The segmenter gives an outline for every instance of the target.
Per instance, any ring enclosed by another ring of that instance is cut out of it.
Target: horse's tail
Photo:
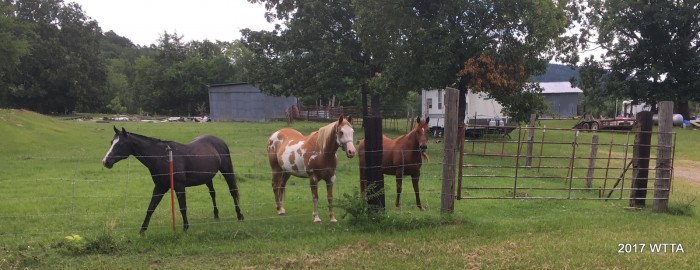
[[[426,152],[422,152],[421,155],[424,163],[425,162],[429,162],[429,156]]]

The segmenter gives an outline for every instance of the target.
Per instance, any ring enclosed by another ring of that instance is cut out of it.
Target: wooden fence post
[[[535,128],[537,116],[536,114],[532,114],[531,113],[530,118],[528,125],[527,151],[526,158],[526,162],[525,167],[530,168],[532,164],[533,146],[534,137],[535,133]]]
[[[629,206],[632,207],[646,207],[646,201],[648,182],[649,166],[651,143],[651,133],[653,126],[653,116],[651,112],[647,111],[642,111],[637,114],[636,121],[639,128],[634,141],[632,166],[633,170]]]
[[[363,119],[364,124],[365,142],[365,155],[366,175],[368,183],[368,187],[367,194],[368,204],[372,210],[385,210],[385,201],[384,178],[381,167],[382,163],[383,150],[382,139],[382,118],[379,111],[380,95],[371,95],[371,115],[367,116]]]
[[[588,170],[587,174],[585,187],[589,189],[593,187],[593,182],[597,153],[599,137],[598,135],[593,135],[592,139],[591,148],[591,152],[589,158]]]
[[[656,178],[654,184],[654,191],[653,212],[659,213],[667,210],[668,201],[670,193],[671,173],[672,151],[673,136],[671,132],[673,123],[672,124],[673,102],[669,101],[662,101],[658,103],[659,114],[658,141],[656,167]]]
[[[458,124],[458,90],[453,88],[446,88],[445,106],[444,139],[443,166],[443,175],[441,201],[441,212],[446,213],[452,213],[454,209],[455,191],[454,189],[456,162],[455,156],[458,151]]]

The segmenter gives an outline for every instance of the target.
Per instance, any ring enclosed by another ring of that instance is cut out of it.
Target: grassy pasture
[[[276,216],[265,149],[268,136],[287,123],[102,123],[61,120],[24,111],[2,109],[0,115],[0,202],[3,206],[0,210],[0,269],[144,269],[193,269],[369,268],[432,269],[438,268],[499,269],[661,269],[693,269],[700,258],[700,237],[697,199],[700,185],[678,177],[674,179],[671,206],[677,214],[654,214],[648,209],[637,211],[626,210],[627,201],[495,200],[464,200],[455,202],[455,213],[448,216],[440,214],[442,144],[432,138],[429,146],[430,162],[422,168],[421,197],[428,209],[423,213],[416,209],[410,181],[404,181],[401,211],[393,209],[395,184],[392,176],[385,177],[387,210],[381,223],[353,225],[347,217],[336,224],[329,224],[325,199],[320,200],[319,209],[323,224],[313,224],[308,179],[290,178],[285,204],[287,216]],[[201,134],[214,134],[229,144],[242,196],[241,206],[247,221],[236,222],[232,201],[220,176],[214,179],[221,220],[213,222],[210,198],[204,186],[189,188],[187,194],[191,230],[183,234],[178,212],[176,233],[172,233],[168,194],[154,214],[146,237],[138,237],[138,229],[143,219],[153,186],[148,171],[133,157],[116,164],[111,170],[102,167],[100,162],[113,135],[112,124],[132,132],[167,140],[186,142]],[[339,154],[338,178],[335,188],[336,202],[345,194],[354,195],[359,188],[357,158],[350,160]],[[700,131],[677,129],[676,160],[700,162],[700,154],[692,149]],[[649,244],[682,244],[683,253],[668,246],[665,253],[652,253]],[[307,134],[324,124],[298,122],[293,126]],[[570,128],[574,121],[541,121],[548,127]],[[568,153],[566,149],[545,149],[551,155]],[[493,158],[489,162],[505,166],[512,161]],[[609,141],[613,135],[600,133],[602,143]],[[590,141],[591,133],[581,133],[579,140]],[[355,140],[363,137],[362,128],[356,127]],[[500,151],[500,145],[494,143],[488,151]],[[65,239],[72,234],[80,235],[81,240]],[[636,249],[625,249],[625,244],[636,245]],[[344,211],[336,206],[336,213],[341,217]],[[325,197],[325,189],[319,189],[319,197]],[[392,138],[400,131],[388,131]]]

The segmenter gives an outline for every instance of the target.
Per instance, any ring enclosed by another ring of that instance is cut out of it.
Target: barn
[[[543,89],[542,94],[546,103],[550,106],[549,111],[545,117],[560,118],[570,118],[578,115],[578,110],[579,96],[582,95],[583,91],[576,87],[572,87],[570,82],[566,81],[560,82],[540,82],[539,84]]]
[[[285,119],[287,109],[297,103],[297,98],[293,97],[273,96],[263,93],[259,88],[252,84],[248,83],[229,83],[225,84],[220,84],[208,85],[209,100],[210,108],[210,118],[214,121],[231,121],[262,122],[283,119]]]

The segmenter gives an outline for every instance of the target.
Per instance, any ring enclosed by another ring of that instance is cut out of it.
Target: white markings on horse
[[[279,135],[279,131],[278,131],[274,133],[273,133],[269,139],[270,141],[268,147],[268,149],[273,150],[275,150],[275,147],[278,142],[280,142],[280,140],[278,136]]]
[[[119,141],[119,137],[118,137],[112,141],[112,144],[104,157],[103,156],[102,163],[105,164],[107,157],[109,157],[111,153],[112,152],[114,147]]]
[[[304,156],[306,152],[303,147],[304,143],[302,140],[293,144],[290,142],[284,149],[284,151],[281,157],[282,162],[281,167],[286,171],[293,175],[300,177],[308,177],[304,160]]]
[[[354,130],[349,126],[344,126],[341,128],[342,134],[342,136],[338,138],[337,139],[338,144],[346,151],[346,155],[350,156],[348,157],[354,156],[356,150],[355,149],[353,142],[353,134]]]

